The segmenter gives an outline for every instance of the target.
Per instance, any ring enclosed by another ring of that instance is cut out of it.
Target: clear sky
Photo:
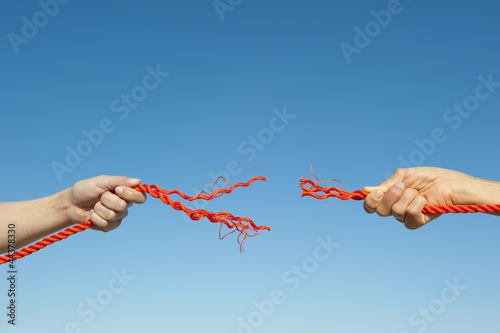
[[[1,201],[29,200],[53,194],[89,177],[105,174],[142,178],[143,182],[192,194],[211,187],[214,178],[224,173],[229,183],[244,182],[254,176],[267,176],[267,182],[257,182],[211,202],[203,208],[252,218],[256,224],[271,226],[271,230],[246,241],[246,253],[241,255],[234,235],[218,240],[218,226],[205,220],[190,222],[179,212],[150,197],[144,205],[131,207],[126,223],[110,234],[85,231],[17,262],[18,273],[17,326],[7,324],[8,289],[6,267],[0,267],[0,331],[5,332],[205,332],[209,333],[324,332],[408,332],[498,332],[500,270],[498,266],[500,219],[486,215],[444,216],[418,231],[409,231],[393,219],[365,214],[361,202],[300,198],[299,178],[310,178],[309,164],[321,179],[340,178],[350,190],[378,184],[400,166],[428,165],[454,169],[482,178],[499,180],[500,60],[500,3],[491,1],[261,1],[229,0],[211,1],[0,1],[0,101]]]

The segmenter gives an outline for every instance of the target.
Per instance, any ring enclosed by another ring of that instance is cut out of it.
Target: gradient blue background
[[[268,179],[211,202],[206,208],[214,211],[225,210],[273,228],[246,242],[246,254],[240,254],[234,234],[218,241],[218,227],[205,220],[189,223],[182,214],[150,197],[144,205],[132,207],[124,225],[109,234],[85,231],[18,262],[18,326],[7,325],[6,310],[0,310],[1,332],[65,332],[65,324],[74,321],[82,332],[249,332],[238,328],[238,317],[246,319],[256,310],[253,302],[268,299],[272,290],[282,290],[286,299],[254,332],[473,332],[498,332],[500,303],[499,219],[490,215],[448,215],[417,231],[410,231],[391,218],[366,215],[360,202],[322,201],[300,197],[298,178],[310,178],[309,164],[321,179],[339,178],[352,190],[379,183],[418,148],[414,141],[428,139],[435,128],[442,128],[447,139],[419,163],[459,170],[482,178],[499,180],[499,152],[500,88],[455,129],[442,118],[448,108],[474,93],[480,75],[499,81],[500,5],[497,1],[401,1],[402,11],[348,63],[339,46],[342,42],[353,44],[355,26],[362,28],[373,19],[369,11],[387,9],[387,1],[244,1],[220,19],[211,1],[70,1],[16,53],[7,36],[10,31],[20,35],[23,21],[41,10],[37,2],[1,1],[0,6],[0,96],[1,201],[27,200],[50,195],[73,185],[79,180],[103,174],[139,177],[145,183],[192,193],[213,182],[210,173],[225,170],[227,161],[238,160],[242,171],[228,179],[231,184],[260,174]],[[60,182],[51,166],[54,161],[64,163],[67,145],[74,148],[84,138],[82,131],[95,129],[103,118],[110,118],[116,128]],[[109,105],[141,83],[148,66],[171,73],[122,121]],[[108,286],[113,270],[123,270],[136,278],[89,323],[77,311],[78,306]],[[329,237],[341,246],[293,291],[281,276],[313,255],[317,237]],[[269,126],[274,109],[284,109],[296,116],[251,162],[236,147]],[[468,288],[424,329],[409,322],[410,315],[440,297],[446,278]],[[0,269],[0,309],[8,306],[5,266]]]

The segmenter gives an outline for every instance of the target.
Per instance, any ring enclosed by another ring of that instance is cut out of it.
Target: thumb
[[[399,182],[402,182],[404,177],[405,172],[404,169],[399,169],[394,172],[392,176],[378,185],[376,186],[366,186],[362,189],[367,192],[373,192],[377,190],[381,190],[385,193],[391,186]]]
[[[124,176],[97,176],[95,180],[94,184],[98,187],[106,191],[114,191],[116,187],[120,186],[133,187],[137,186],[141,183],[140,179],[126,177]]]
[[[380,186],[365,186],[364,188],[363,186],[363,191],[368,192],[370,193],[375,191],[377,190],[381,190],[385,193],[386,191],[387,190]]]

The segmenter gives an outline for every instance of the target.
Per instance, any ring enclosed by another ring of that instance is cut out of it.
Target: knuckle
[[[366,212],[370,214],[374,213],[376,208],[377,207],[373,205],[367,200],[365,200],[363,207]]]
[[[403,193],[403,189],[400,188],[396,186],[392,186],[387,190],[387,194],[389,194],[391,196],[399,196]]]
[[[108,201],[113,199],[114,194],[109,191],[104,192],[101,196],[101,201]]]
[[[415,230],[425,225],[424,218],[421,216],[418,217],[414,216],[416,217],[411,217],[406,220],[405,222],[405,226],[406,228],[411,230]]]
[[[90,218],[94,226],[99,230],[104,231],[108,224],[104,219],[97,214],[96,214]]]
[[[369,207],[365,206],[364,207],[365,212],[369,214],[373,214],[375,211],[375,210]]]
[[[117,205],[117,208],[118,212],[123,212],[127,210],[128,206],[127,202],[124,200],[120,200]]]
[[[391,214],[389,210],[384,209],[380,207],[378,209],[377,207],[377,211],[376,209],[378,215],[382,217],[386,217],[391,216]]]
[[[146,199],[146,197],[144,193],[140,193],[134,190],[135,193],[131,193],[130,198],[129,196],[128,201],[130,201],[136,203],[144,203]]]
[[[415,217],[417,216],[422,212],[416,207],[408,207],[407,212],[407,214],[411,216],[415,216]]]
[[[123,199],[127,200],[130,196],[129,188],[125,187],[126,186],[121,186],[121,188],[123,191],[122,193],[118,195],[117,193],[118,198],[119,197]]]
[[[409,201],[410,201],[418,195],[418,191],[415,189],[410,188],[406,188],[404,191],[403,196]]]
[[[405,207],[401,204],[397,203],[391,207],[391,211],[392,215],[404,215],[405,211]]]
[[[405,168],[398,168],[394,173],[394,175],[400,176],[401,175],[405,174],[405,173],[407,169]]]
[[[422,212],[422,208],[424,207],[427,202],[427,200],[422,196],[417,196],[415,199],[415,204],[413,204],[409,207],[408,208],[408,214],[410,214],[412,216],[422,218],[423,214]]]
[[[407,222],[405,223],[405,227],[410,230],[415,230],[421,227],[423,224],[419,222],[411,221],[412,222]]]
[[[106,224],[101,221],[92,220],[93,223],[95,227],[99,230],[103,230],[105,228]]]
[[[117,217],[117,213],[115,211],[111,210],[108,213],[108,219],[106,220],[111,221],[112,221],[116,219]]]
[[[104,175],[100,175],[92,178],[87,179],[93,184],[96,185],[104,184],[106,181],[106,176]]]

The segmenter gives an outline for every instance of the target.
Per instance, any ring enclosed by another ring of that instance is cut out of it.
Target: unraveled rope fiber
[[[142,184],[134,187],[135,190],[149,194],[153,197],[158,198],[166,204],[177,210],[181,210],[187,214],[192,220],[200,220],[206,217],[213,223],[220,223],[219,238],[222,239],[235,231],[239,232],[237,240],[240,245],[240,251],[243,252],[243,243],[247,237],[253,237],[260,233],[260,230],[271,230],[268,226],[256,226],[253,221],[245,217],[236,217],[227,212],[222,212],[214,213],[207,210],[198,209],[192,210],[188,208],[180,202],[172,200],[168,195],[177,194],[186,200],[191,201],[200,199],[205,200],[211,200],[224,194],[230,193],[237,187],[246,187],[256,180],[266,181],[265,177],[254,177],[246,183],[236,183],[227,189],[227,182],[223,189],[219,189],[209,194],[204,191],[197,195],[193,196],[188,196],[177,190],[164,190],[155,185],[150,185]],[[14,259],[12,254],[5,255],[0,257],[0,265],[27,256],[44,248],[49,245],[92,227],[93,223],[89,220],[85,222],[67,229],[44,239],[34,244],[15,252]],[[223,236],[221,234],[223,224],[231,231]],[[219,179],[224,178],[219,177],[215,183],[214,188]]]
[[[336,187],[322,187],[314,181],[309,179],[300,179],[300,187],[303,191],[301,195],[302,197],[309,196],[319,199],[325,199],[330,197],[334,197],[343,200],[347,200],[351,199],[356,200],[364,200],[369,193],[362,190],[357,190],[352,192],[344,191]],[[476,213],[480,212],[485,213],[500,212],[500,205],[456,205],[452,206],[425,206],[422,212],[432,214],[457,213]],[[319,192],[323,192],[325,194],[316,194]],[[338,181],[342,184],[342,182]]]

